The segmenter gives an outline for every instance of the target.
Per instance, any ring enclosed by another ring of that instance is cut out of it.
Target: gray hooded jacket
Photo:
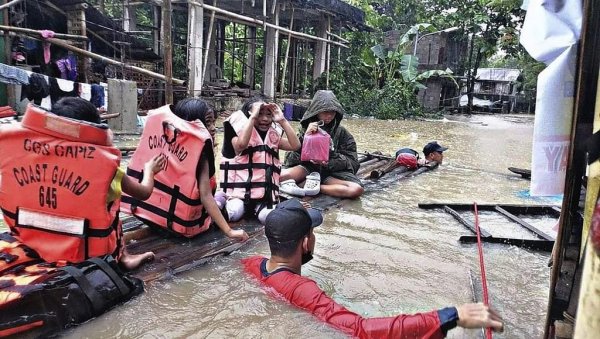
[[[303,137],[309,124],[318,120],[317,115],[322,112],[336,112],[336,116],[333,122],[329,124],[332,126],[324,126],[323,129],[331,135],[334,150],[330,150],[329,162],[325,169],[332,173],[343,171],[350,172],[354,174],[358,171],[359,166],[356,143],[352,135],[343,127],[340,124],[344,114],[344,110],[332,91],[324,90],[319,90],[315,94],[311,103],[300,122],[302,124],[298,134],[301,144],[303,141]],[[290,167],[301,164],[299,151],[288,152],[285,159],[285,166]]]

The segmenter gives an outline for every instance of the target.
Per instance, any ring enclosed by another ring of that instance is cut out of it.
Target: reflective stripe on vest
[[[64,261],[78,263],[90,257],[112,254],[117,252],[120,222],[118,218],[118,200],[107,205],[108,189],[119,165],[121,154],[119,150],[112,146],[110,132],[107,126],[83,122],[57,116],[33,105],[29,105],[21,123],[0,128],[0,154],[11,156],[0,157],[0,204],[6,222],[17,239],[33,249],[47,262]]]
[[[279,179],[281,168],[278,151],[281,134],[272,125],[263,140],[257,130],[253,129],[249,142],[248,147],[232,159],[223,157],[220,164],[221,178],[220,186],[228,196],[238,198],[248,202],[253,201],[266,202],[270,206],[278,201]],[[249,120],[242,111],[235,111],[227,120],[239,136]]]
[[[155,156],[162,153],[167,156],[167,161],[164,169],[154,176],[154,187],[151,197],[144,202],[124,194],[122,199],[121,208],[123,212],[130,213],[150,224],[171,230],[187,237],[191,237],[207,230],[210,224],[211,220],[200,199],[199,183],[197,177],[199,170],[201,153],[207,140],[211,140],[210,133],[200,121],[188,122],[178,117],[170,110],[169,106],[164,106],[155,110],[150,111],[138,146],[127,169],[127,174],[141,182],[143,175],[144,164]]]

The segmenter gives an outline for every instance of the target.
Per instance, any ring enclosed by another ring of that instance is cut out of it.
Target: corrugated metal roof
[[[476,79],[478,80],[497,81],[501,81],[510,82],[517,81],[521,73],[521,71],[517,69],[495,68],[480,68],[477,70]]]

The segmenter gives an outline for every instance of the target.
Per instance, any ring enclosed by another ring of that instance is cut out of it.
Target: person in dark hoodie
[[[300,160],[300,151],[288,152],[284,163],[287,168],[282,170],[280,191],[301,196],[303,192],[314,191],[315,181],[317,188],[320,180],[320,193],[336,197],[354,199],[360,197],[364,191],[361,181],[356,175],[360,165],[357,154],[356,143],[353,137],[341,124],[344,114],[344,110],[332,91],[324,90],[319,90],[315,94],[311,103],[300,122],[301,126],[298,136],[302,144],[304,136],[317,132],[319,127],[331,136],[332,143],[330,148],[329,161],[325,164],[319,164],[312,162],[304,162]],[[304,190],[296,185],[305,181]]]

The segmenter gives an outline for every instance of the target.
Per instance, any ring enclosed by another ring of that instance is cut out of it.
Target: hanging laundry
[[[67,58],[69,61],[70,65],[70,69],[67,73],[67,80],[76,81],[77,79],[78,72],[77,71],[77,57],[73,54],[69,52]]]
[[[98,84],[92,84],[91,87],[91,100],[90,100],[94,105],[95,107],[99,108],[104,106],[105,104],[105,96],[104,87]]]
[[[44,59],[45,64],[49,64],[51,57],[50,47],[52,45],[48,42],[44,41],[43,43]],[[41,36],[45,39],[49,38],[53,38],[55,33],[53,31],[47,30],[41,30],[40,32]]]
[[[92,85],[84,83],[80,83],[79,85],[80,97],[88,101],[91,101],[92,95],[91,96],[92,91],[91,86]]]
[[[49,78],[50,90],[50,94],[52,105],[62,98],[65,97],[79,97],[79,84],[64,80],[63,79]],[[68,90],[66,91],[62,89]]]
[[[25,85],[29,84],[29,77],[26,71],[20,68],[15,67],[0,63],[0,82],[8,84]]]
[[[25,98],[29,100],[34,102],[35,104],[40,105],[42,100],[49,95],[50,91],[48,83],[45,76],[37,73],[32,73],[29,77],[29,85],[22,85],[22,91],[21,100]]]
[[[71,71],[72,66],[69,59],[65,57],[65,58],[60,59],[55,62],[60,72],[60,77],[63,79],[68,79],[68,76]]]

